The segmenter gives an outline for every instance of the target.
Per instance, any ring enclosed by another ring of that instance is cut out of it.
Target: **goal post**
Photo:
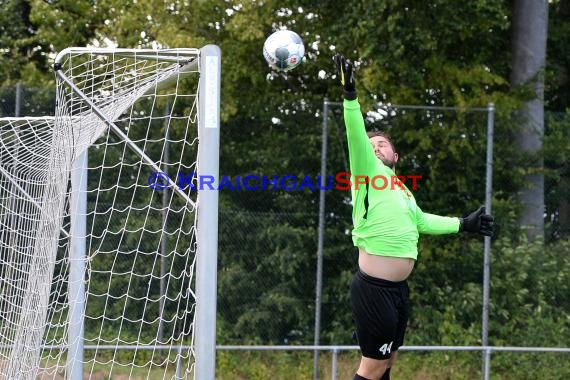
[[[201,275],[197,276],[196,293],[199,300],[196,307],[196,329],[201,332],[196,335],[196,373],[199,379],[214,379],[216,351],[215,343],[216,335],[216,311],[217,289],[218,197],[218,191],[203,189],[199,194],[198,221],[197,220],[198,237],[197,272]],[[214,185],[216,189],[219,182],[219,154],[212,155],[212,152],[219,152],[219,137],[220,79],[221,63],[219,49],[213,46],[206,46],[200,59],[203,67],[199,95],[203,97],[199,104],[199,115],[204,115],[198,122],[199,140],[205,142],[198,145],[198,175],[211,175],[215,180]]]
[[[129,49],[67,48],[56,57],[57,104],[55,118],[32,122],[0,121],[0,288],[0,343],[0,377],[23,379],[96,376],[131,378],[182,378],[215,379],[215,363],[218,191],[191,185],[204,174],[214,178],[214,189],[219,178],[219,133],[221,53],[217,46],[208,45],[200,49]],[[177,178],[197,172],[188,186],[181,186]]]

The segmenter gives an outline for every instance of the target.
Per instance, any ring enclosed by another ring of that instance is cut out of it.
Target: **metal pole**
[[[15,102],[15,112],[14,116],[17,117],[19,117],[21,112],[21,100],[22,90],[22,86],[21,82],[18,82],[16,85]]]
[[[315,328],[314,345],[319,346],[320,336],[321,303],[322,297],[323,257],[323,253],[325,229],[325,198],[326,178],[327,150],[328,128],[328,99],[325,97],[323,104],[322,146],[321,151],[321,184],[319,198],[319,218],[318,237],[316,283],[315,312]],[[314,350],[314,357],[313,380],[318,379],[318,362],[319,350]]]
[[[87,150],[83,151],[73,162],[71,177],[71,183],[72,187],[70,209],[71,218],[70,241],[70,249],[69,253],[70,263],[69,286],[69,345],[67,357],[68,380],[83,380],[84,328],[85,288],[86,246],[87,189]]]
[[[490,367],[491,353],[492,349],[488,348],[483,351],[484,358],[483,371],[483,377],[485,380],[489,380],[490,378]]]
[[[484,241],[483,296],[482,327],[482,344],[485,348],[489,346],[488,335],[489,337],[489,316],[490,282],[490,258],[491,254],[490,249],[491,237],[485,237]],[[494,120],[494,112],[495,108],[493,103],[488,104],[487,135],[486,170],[486,179],[485,202],[486,212],[490,214],[492,211],[492,194],[493,160]],[[482,371],[484,380],[488,380],[490,373],[490,350],[485,350],[484,354]]]
[[[171,195],[168,187],[163,190],[162,199],[162,227],[160,263],[160,295],[159,302],[160,314],[158,334],[158,341],[160,344],[164,343],[163,339],[164,335],[164,312],[166,292],[166,261],[168,246],[166,227],[168,215],[169,197]],[[162,171],[168,176],[168,171],[169,153],[170,147],[169,143],[170,131],[170,105],[167,100],[166,108],[165,131],[165,136]]]
[[[196,297],[195,330],[194,334],[195,350],[195,380],[215,380],[216,336],[217,259],[218,243],[218,190],[204,189],[198,192],[197,222]],[[198,133],[199,142],[198,149],[198,176],[207,175],[213,176],[214,180],[213,187],[217,188],[219,181],[220,97],[221,67],[221,51],[219,47],[214,45],[207,45],[201,49],[200,60],[199,102]]]
[[[332,380],[336,380],[337,378],[337,363],[338,349],[333,349],[332,352],[332,359],[331,378]]]

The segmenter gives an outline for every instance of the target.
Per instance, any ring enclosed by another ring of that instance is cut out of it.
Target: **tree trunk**
[[[512,71],[510,81],[512,87],[523,86],[529,86],[536,94],[535,98],[525,103],[519,111],[521,126],[516,143],[519,149],[527,155],[526,164],[527,174],[525,178],[525,184],[518,194],[524,208],[519,219],[520,226],[524,228],[530,240],[544,235],[544,185],[542,149],[542,139],[544,132],[544,72],[546,53],[548,14],[548,0],[515,0],[513,5]]]

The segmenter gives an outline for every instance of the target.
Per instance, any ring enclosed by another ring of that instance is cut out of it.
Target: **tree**
[[[521,127],[516,144],[521,151],[527,154],[524,187],[520,189],[519,198],[522,204],[522,212],[519,222],[522,227],[527,229],[528,238],[544,236],[544,182],[542,150],[542,140],[544,133],[544,74],[546,59],[546,51],[548,16],[548,0],[516,0],[513,4],[513,30],[511,83],[512,87],[528,86],[531,96],[519,111]]]

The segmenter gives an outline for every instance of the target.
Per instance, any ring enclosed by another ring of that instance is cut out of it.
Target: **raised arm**
[[[349,154],[350,167],[352,175],[365,175],[369,166],[377,161],[365,129],[364,119],[357,98],[357,93],[355,85],[355,74],[353,64],[342,55],[336,54],[333,59],[337,67],[343,89],[344,120],[345,120]]]

